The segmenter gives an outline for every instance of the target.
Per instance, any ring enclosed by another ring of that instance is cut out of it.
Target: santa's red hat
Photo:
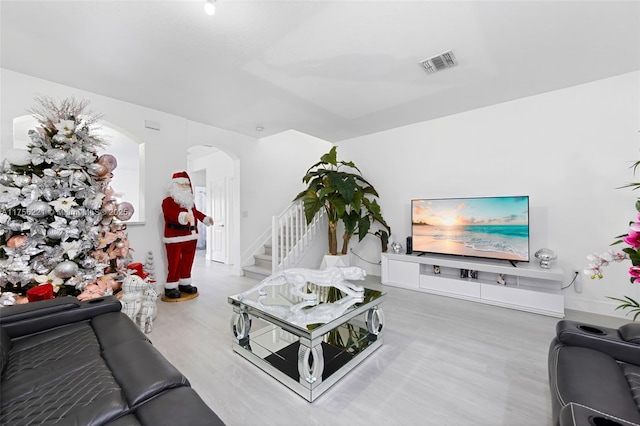
[[[182,172],[177,172],[173,174],[172,178],[172,182],[173,182],[181,184],[187,184],[191,185],[191,181],[189,176],[186,171],[180,171]]]

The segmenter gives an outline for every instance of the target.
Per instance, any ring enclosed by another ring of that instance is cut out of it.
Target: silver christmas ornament
[[[14,148],[16,149],[11,149],[6,152],[5,157],[10,164],[17,166],[23,166],[28,165],[31,161],[31,157],[29,152],[23,149]]]
[[[28,205],[26,211],[27,215],[36,218],[42,218],[46,217],[51,214],[52,210],[50,205],[48,203],[41,201],[34,201]]]
[[[60,263],[55,267],[54,272],[58,277],[63,278],[68,278],[73,276],[77,274],[79,269],[77,264],[72,261],[65,261]]]

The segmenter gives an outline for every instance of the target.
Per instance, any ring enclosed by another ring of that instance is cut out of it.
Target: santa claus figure
[[[208,226],[213,224],[213,219],[199,211],[195,207],[194,196],[190,179],[187,173],[183,171],[174,173],[169,188],[169,196],[163,200],[162,207],[165,223],[163,240],[165,244],[168,264],[168,274],[165,286],[165,297],[175,299],[182,297],[181,292],[191,294],[197,293],[197,288],[191,285],[191,271],[195,255],[198,236],[197,221],[201,221]]]

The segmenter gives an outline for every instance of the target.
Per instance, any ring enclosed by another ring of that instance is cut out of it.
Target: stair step
[[[243,268],[244,275],[251,278],[256,279],[261,281],[271,275],[271,269],[258,266],[254,265],[248,265]]]
[[[272,257],[271,255],[261,254],[256,254],[255,256],[254,254],[255,265],[264,268],[271,270],[272,264]]]

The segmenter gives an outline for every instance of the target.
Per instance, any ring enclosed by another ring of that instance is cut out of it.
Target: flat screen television
[[[481,197],[426,199],[412,199],[412,244],[413,252],[465,256],[507,260],[513,262],[529,262],[529,196],[500,196],[498,197]]]

